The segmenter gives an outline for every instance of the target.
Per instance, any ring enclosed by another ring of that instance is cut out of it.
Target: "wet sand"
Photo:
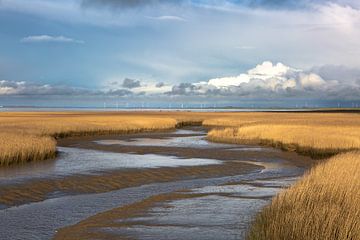
[[[171,239],[175,240],[186,239],[212,239],[216,240],[241,239],[245,238],[252,218],[257,211],[268,203],[271,197],[285,187],[294,182],[296,178],[289,177],[245,182],[238,184],[227,184],[203,187],[153,196],[142,201],[98,214],[71,226],[60,229],[54,238],[58,240],[93,239],[153,239],[164,240]]]
[[[308,158],[268,148],[227,144],[210,143],[205,140],[206,129],[196,127],[172,132],[137,134],[122,136],[111,136],[72,138],[59,141],[60,156],[57,160],[41,163],[35,163],[28,167],[18,167],[0,171],[0,202],[4,210],[0,210],[0,223],[3,227],[0,238],[27,239],[36,235],[36,239],[49,239],[55,234],[55,230],[71,225],[75,226],[59,232],[58,239],[64,239],[64,233],[71,239],[76,239],[77,234],[85,234],[85,239],[103,236],[103,230],[99,231],[93,229],[107,228],[108,221],[96,220],[100,225],[90,229],[74,225],[79,222],[81,226],[87,226],[88,218],[97,218],[97,214],[113,215],[115,219],[124,217],[122,208],[131,209],[133,204],[142,204],[143,201],[152,203],[142,208],[137,214],[147,214],[155,206],[164,206],[170,201],[176,206],[182,200],[207,202],[210,210],[223,202],[227,202],[227,207],[236,206],[234,193],[221,194],[207,191],[199,193],[196,189],[230,184],[256,187],[258,179],[269,179],[299,176],[313,162]],[[142,227],[124,233],[121,228],[105,232],[118,239],[128,238],[145,239],[139,232],[152,237],[146,239],[168,239],[158,232],[167,232],[163,228],[154,228],[149,232],[145,231],[149,225],[162,225],[151,220]],[[254,207],[239,205],[236,212],[240,213],[242,209],[253,209],[249,213],[243,212],[247,217],[243,225],[248,226],[250,219],[276,191],[265,197],[249,199],[245,196],[240,197]],[[256,191],[249,188],[242,188],[246,192]],[[182,225],[187,223],[181,223],[178,228],[186,231]],[[185,205],[182,210],[191,209]],[[153,219],[161,219],[156,214]],[[234,222],[232,229],[237,229]],[[187,190],[187,193],[177,192]],[[134,218],[131,214],[127,218]],[[107,237],[98,239],[112,239]],[[210,203],[216,203],[213,207]],[[239,234],[245,232],[239,230]]]
[[[142,133],[123,135],[124,136],[113,135],[93,137],[94,136],[82,137],[73,137],[59,140],[59,145],[65,147],[72,147],[122,153],[142,154],[146,154],[150,153],[160,155],[181,157],[182,158],[197,158],[223,160],[238,160],[260,162],[276,162],[284,160],[283,163],[288,164],[299,167],[307,168],[314,163],[309,157],[301,156],[293,152],[284,152],[273,148],[258,146],[215,143],[206,141],[206,129],[202,127],[187,127],[176,132],[160,133]],[[181,136],[182,141],[176,140],[169,144],[169,140],[177,139]],[[183,131],[187,129],[191,129],[192,133]],[[147,139],[139,143],[138,139]]]

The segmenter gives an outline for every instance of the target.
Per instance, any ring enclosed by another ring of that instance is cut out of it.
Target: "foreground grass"
[[[331,240],[360,239],[360,152],[349,152],[351,153],[340,154],[316,166],[298,182],[293,186],[277,195],[272,201],[257,217],[249,234],[249,239],[254,240],[271,240],[286,239],[301,240],[314,239]]]
[[[258,113],[251,116],[244,115],[239,118],[227,118],[206,120],[207,125],[221,126],[225,128],[211,130],[208,134],[208,139],[215,141],[245,144],[259,144],[268,145],[290,151],[294,151],[317,158],[321,158],[336,155],[329,159],[321,162],[312,169],[298,182],[293,186],[283,191],[274,198],[269,206],[265,207],[262,212],[258,214],[249,233],[248,240],[311,240],[315,239],[330,240],[360,239],[360,150],[360,122],[359,115],[313,114],[312,118],[305,113],[297,116],[289,115],[279,115],[275,118],[269,115],[267,120]]]

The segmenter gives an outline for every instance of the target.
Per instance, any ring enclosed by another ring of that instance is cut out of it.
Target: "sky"
[[[0,106],[81,106],[85,107],[100,106],[156,106],[167,107],[184,105],[193,106],[216,106],[275,107],[360,105],[360,1],[356,0],[211,0],[181,0],[177,1],[151,0],[0,0]]]

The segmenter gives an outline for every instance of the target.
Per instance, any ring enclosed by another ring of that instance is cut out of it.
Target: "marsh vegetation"
[[[359,191],[360,187],[360,152],[351,152],[338,155],[316,166],[298,182],[293,186],[277,195],[272,201],[270,205],[264,208],[262,212],[258,215],[249,234],[249,239],[253,240],[264,239],[316,239],[331,240],[360,239],[360,195]]]
[[[360,186],[360,136],[360,120],[358,114],[300,114],[296,116],[289,114],[268,115],[266,119],[257,114],[250,114],[242,119],[232,118],[215,119],[207,121],[207,125],[228,126],[224,128],[211,130],[208,134],[208,139],[215,141],[245,144],[257,144],[273,146],[289,151],[294,151],[316,158],[325,158],[336,154],[330,159],[322,160],[314,167],[298,182],[293,186],[277,195],[266,208],[255,219],[248,238],[252,240],[266,240],[289,239],[299,240],[322,239],[326,240],[339,239],[360,239]]]
[[[59,113],[1,113],[0,118],[0,166],[9,165],[31,161],[37,161],[55,157],[56,149],[56,143],[55,139],[74,136],[101,135],[108,134],[122,134],[134,132],[170,129],[175,128],[177,121],[172,118],[163,117],[143,116],[142,117],[111,114],[99,114],[87,113],[83,114]]]
[[[204,113],[173,112],[121,113],[0,113],[0,165],[4,166],[31,161],[44,160],[56,156],[56,139],[75,136],[119,134],[170,129],[183,125],[201,124],[210,128],[207,138],[212,141],[245,144],[267,145],[289,151],[293,151],[318,159],[316,164],[303,178],[290,188],[284,190],[273,199],[270,205],[264,208],[255,219],[249,235],[249,239],[327,239],[360,239],[360,197],[358,189],[360,189],[360,115],[356,113]]]

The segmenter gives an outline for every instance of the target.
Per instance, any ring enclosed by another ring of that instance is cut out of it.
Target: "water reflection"
[[[152,146],[173,147],[191,148],[210,149],[219,148],[226,149],[234,151],[259,151],[270,150],[270,149],[259,147],[253,147],[230,144],[226,144],[210,142],[206,140],[205,136],[201,135],[197,136],[188,136],[178,137],[156,138],[133,138],[124,140],[116,139],[110,139],[94,141],[95,143],[103,145],[112,145],[135,146]]]
[[[219,160],[195,158],[181,158],[170,156],[166,156],[151,154],[140,155],[124,153],[120,153],[106,152],[94,150],[73,148],[59,147],[58,149],[60,154],[56,161],[49,161],[34,163],[28,166],[21,166],[17,167],[0,169],[0,184],[7,184],[14,181],[20,181],[33,178],[54,177],[76,174],[91,174],[107,170],[111,170],[131,168],[150,168],[169,167],[194,166],[220,164],[223,162]]]

